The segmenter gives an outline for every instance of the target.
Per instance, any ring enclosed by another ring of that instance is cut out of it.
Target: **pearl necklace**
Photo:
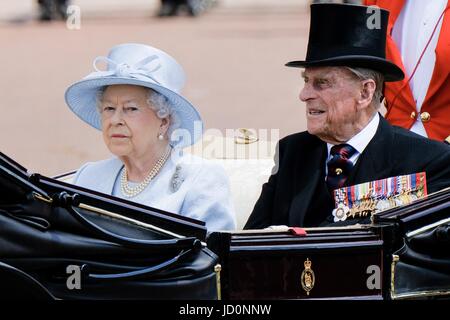
[[[151,181],[159,172],[169,157],[171,153],[171,147],[169,146],[166,151],[157,162],[144,180],[140,183],[134,187],[130,187],[128,184],[128,176],[126,167],[125,166],[121,176],[121,191],[123,195],[129,198],[135,197],[143,191],[148,185]]]

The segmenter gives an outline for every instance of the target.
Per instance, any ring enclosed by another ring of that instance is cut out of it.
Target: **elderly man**
[[[244,228],[249,229],[263,228],[274,225],[309,227],[327,225],[336,221],[332,215],[336,202],[336,189],[388,178],[415,174],[421,172],[426,174],[426,190],[431,193],[450,186],[450,148],[443,143],[429,140],[399,127],[390,126],[378,112],[382,96],[383,82],[388,81],[398,81],[405,78],[401,69],[384,58],[388,12],[362,6],[335,4],[312,4],[311,9],[311,26],[306,61],[291,61],[286,66],[306,68],[302,73],[305,83],[299,97],[306,105],[307,131],[289,136],[280,141],[274,170],[268,182],[263,185],[262,193]],[[336,224],[352,224],[368,220],[367,216],[345,220]]]

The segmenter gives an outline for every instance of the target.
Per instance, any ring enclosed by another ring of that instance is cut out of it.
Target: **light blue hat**
[[[96,106],[98,93],[101,88],[106,86],[120,84],[136,85],[150,88],[163,95],[169,100],[172,111],[176,113],[180,123],[179,129],[185,129],[190,136],[186,138],[186,134],[181,135],[172,135],[171,140],[172,146],[185,147],[193,144],[201,138],[203,131],[203,126],[201,118],[194,106],[179,93],[185,82],[185,75],[183,70],[176,60],[166,53],[150,46],[141,44],[128,43],[115,46],[110,51],[107,57],[97,57],[93,64],[96,71],[79,81],[73,84],[66,90],[65,97],[66,102],[72,111],[85,122],[97,129],[101,130],[101,120]],[[107,69],[103,71],[99,70],[97,64],[101,61],[107,62]],[[172,140],[176,136],[176,141]]]

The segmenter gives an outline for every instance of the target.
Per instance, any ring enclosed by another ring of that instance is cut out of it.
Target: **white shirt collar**
[[[345,142],[355,148],[358,152],[350,159],[354,164],[361,153],[362,153],[374,136],[377,130],[380,121],[378,112],[375,115],[363,129],[349,140],[350,141]],[[331,149],[334,145],[327,143],[328,157],[329,158]]]

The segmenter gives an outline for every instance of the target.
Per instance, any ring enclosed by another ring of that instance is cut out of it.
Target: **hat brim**
[[[343,56],[321,60],[309,61],[292,61],[285,64],[285,66],[290,67],[304,68],[308,67],[331,66],[341,66],[365,68],[377,71],[383,74],[385,78],[385,82],[390,82],[399,81],[404,79],[404,73],[401,68],[389,61],[382,58],[353,55],[349,55],[347,56]]]
[[[203,124],[200,116],[198,112],[192,104],[182,96],[175,92],[157,84],[158,83],[152,83],[147,80],[141,80],[132,78],[112,76],[106,77],[85,79],[71,85],[66,91],[65,96],[65,100],[70,109],[82,120],[98,130],[102,129],[100,114],[97,109],[97,95],[100,89],[105,86],[125,84],[141,86],[149,88],[165,96],[171,104],[173,111],[177,113],[180,124],[178,128],[187,130],[191,136],[180,135],[180,140],[174,141],[170,140],[172,145],[181,148],[186,147],[193,144],[199,140],[203,133]]]

